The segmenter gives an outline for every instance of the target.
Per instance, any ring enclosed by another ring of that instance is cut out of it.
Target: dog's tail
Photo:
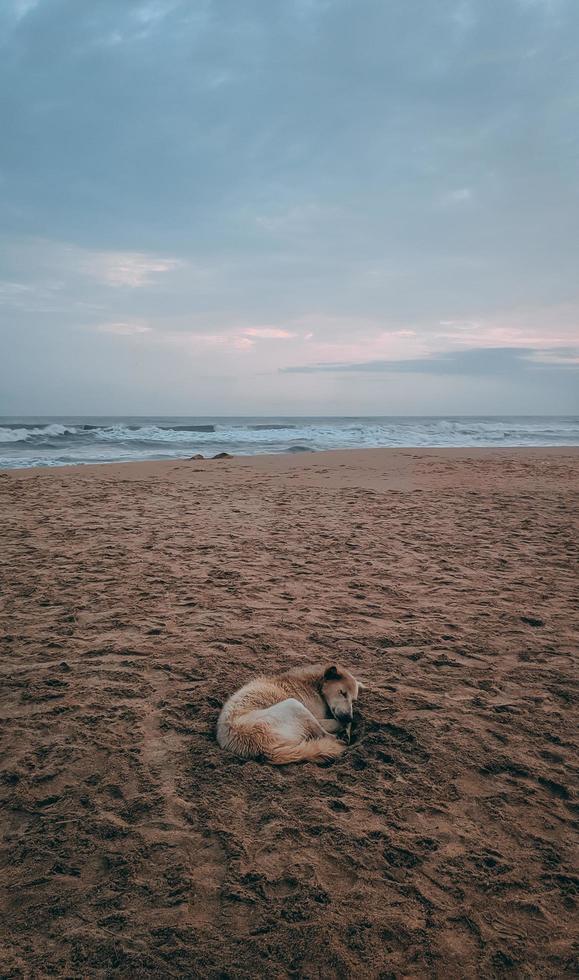
[[[276,765],[281,765],[300,762],[323,762],[338,757],[346,748],[345,744],[330,736],[326,736],[302,741],[298,743],[281,742],[267,749],[266,756],[270,762]]]

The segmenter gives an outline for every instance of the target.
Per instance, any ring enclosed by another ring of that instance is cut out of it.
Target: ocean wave
[[[100,441],[137,442],[157,442],[189,440],[193,433],[215,433],[215,424],[171,426],[152,425],[148,426],[122,424],[107,426],[91,424],[65,425],[57,423],[52,423],[44,426],[34,425],[0,426],[0,443],[31,443],[38,447],[43,444],[53,445],[55,440],[70,442],[90,439],[96,442]]]
[[[205,424],[201,425],[178,425],[166,427],[173,431],[198,432],[214,432],[216,428],[214,424]]]
[[[0,427],[0,443],[13,443],[31,441],[38,437],[45,438],[56,438],[64,436],[68,436],[75,433],[75,429],[61,424],[54,423],[44,426],[20,425],[18,427],[4,426]]]
[[[159,459],[188,457],[198,452],[209,455],[224,451],[237,455],[246,455],[332,449],[402,447],[565,446],[579,445],[579,418],[573,417],[458,417],[354,418],[252,419],[234,418],[211,421],[173,417],[89,419],[0,419],[0,467]]]

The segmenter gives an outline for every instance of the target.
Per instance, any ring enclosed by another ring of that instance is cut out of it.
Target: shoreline
[[[69,417],[59,421],[41,420],[36,423],[0,422],[0,469],[73,465],[116,465],[122,462],[158,462],[190,458],[198,454],[213,458],[223,451],[237,457],[248,456],[300,454],[304,452],[347,451],[359,449],[500,449],[565,448],[579,445],[579,416],[410,417],[349,417],[286,419],[280,416],[266,419],[249,418],[213,419],[166,417],[121,418]]]
[[[339,457],[344,457],[355,463],[364,462],[379,464],[381,455],[387,458],[404,457],[413,459],[438,456],[459,462],[467,458],[503,458],[529,456],[532,460],[538,456],[579,458],[579,445],[565,446],[534,446],[430,447],[373,447],[318,450],[232,455],[225,459],[219,459],[209,456],[199,459],[178,456],[161,459],[62,464],[46,466],[0,468],[0,476],[32,476],[61,474],[99,473],[111,469],[128,475],[132,471],[136,473],[161,475],[164,470],[171,471],[178,466],[194,467],[203,472],[207,464],[223,467],[233,464],[241,467],[254,465],[259,469],[275,469],[278,464],[281,469],[309,468],[315,470],[317,461],[322,465],[344,462]]]

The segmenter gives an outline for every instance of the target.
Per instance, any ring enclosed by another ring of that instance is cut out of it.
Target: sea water
[[[531,447],[579,445],[579,416],[549,417],[538,416],[424,417],[272,417],[268,418],[220,417],[0,417],[0,469],[73,464],[186,458],[198,453],[208,456],[224,451],[236,455],[381,447]]]

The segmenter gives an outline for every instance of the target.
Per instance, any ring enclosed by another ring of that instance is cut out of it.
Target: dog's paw
[[[328,757],[338,757],[346,750],[347,746],[345,742],[337,738],[333,738],[330,740],[324,740],[325,743],[324,750]]]

